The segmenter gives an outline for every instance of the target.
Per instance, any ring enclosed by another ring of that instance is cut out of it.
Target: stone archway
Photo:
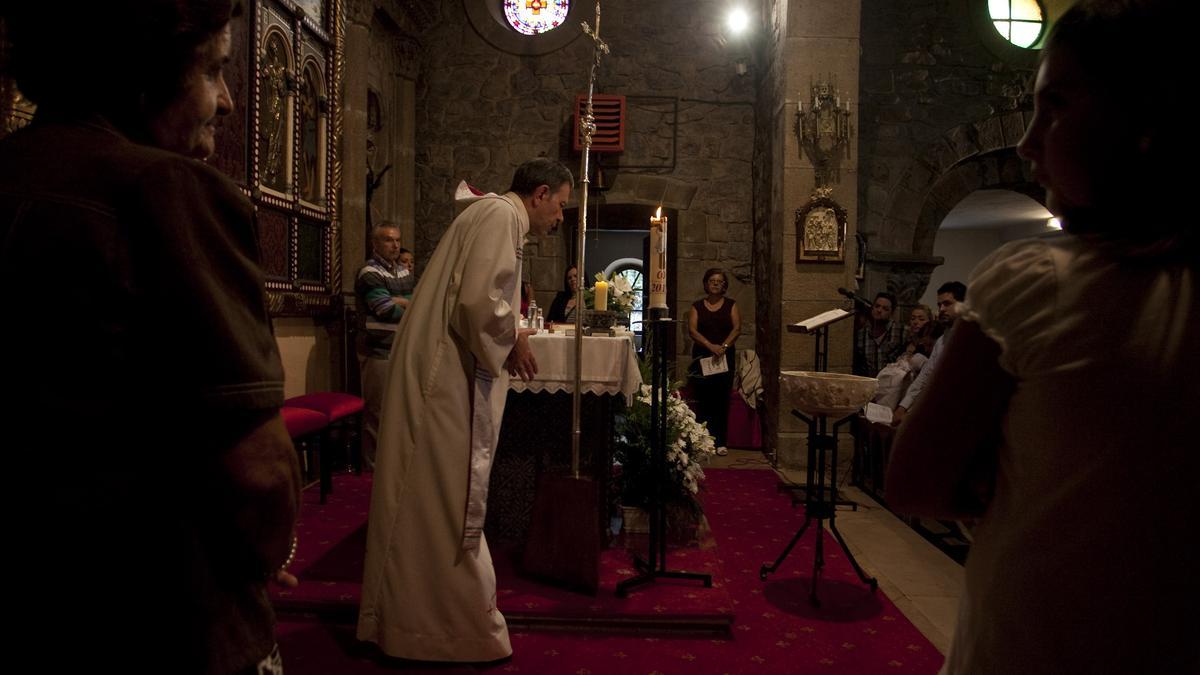
[[[979,189],[1005,189],[1027,195],[1044,204],[1044,190],[1033,181],[1028,164],[1016,155],[1016,146],[1023,135],[1029,111],[1013,111],[950,129],[916,156],[891,192],[868,196],[868,207],[885,213],[881,227],[868,244],[866,288],[872,291],[887,290],[895,294],[902,306],[914,306],[925,291],[932,270],[944,261],[933,255],[934,241],[941,223],[952,208],[967,195]]]

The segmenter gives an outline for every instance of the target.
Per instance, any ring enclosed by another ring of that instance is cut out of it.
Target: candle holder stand
[[[649,515],[648,554],[645,560],[635,556],[634,565],[641,574],[619,583],[616,588],[617,597],[626,597],[631,589],[664,578],[697,580],[702,582],[705,588],[712,588],[712,576],[708,574],[667,570],[667,542],[666,509],[663,503],[662,486],[667,479],[666,450],[668,432],[667,419],[667,388],[668,380],[666,330],[673,328],[674,320],[658,316],[646,322],[652,337],[647,355],[652,365],[651,390],[651,434],[650,438],[651,466],[656,475],[654,493],[646,509]],[[653,310],[653,316],[661,313],[657,310]]]

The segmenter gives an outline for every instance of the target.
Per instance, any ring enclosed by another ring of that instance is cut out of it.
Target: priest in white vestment
[[[495,573],[483,529],[489,476],[511,375],[529,379],[537,372],[526,332],[519,329],[519,298],[522,249],[527,232],[544,237],[558,226],[574,180],[570,170],[556,161],[537,158],[518,167],[507,195],[487,194],[465,209],[444,234],[418,285],[400,325],[391,354],[379,434],[358,631],[359,639],[376,642],[387,655],[413,660],[483,662],[509,657],[512,652],[505,620],[497,608]]]

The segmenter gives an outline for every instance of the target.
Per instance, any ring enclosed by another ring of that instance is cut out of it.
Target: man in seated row
[[[876,377],[881,369],[903,354],[905,346],[903,339],[903,324],[892,319],[896,306],[896,297],[888,292],[879,292],[875,297],[870,313],[869,321],[857,329],[858,333],[855,340],[854,374],[869,377]]]

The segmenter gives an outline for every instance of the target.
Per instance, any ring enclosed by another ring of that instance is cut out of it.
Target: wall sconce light
[[[809,105],[805,106],[803,94],[798,97],[796,123],[796,130],[802,154],[806,154],[816,169],[816,183],[819,188],[840,181],[840,159],[850,157],[850,137],[853,132],[850,120],[851,104],[848,98],[843,102],[838,93],[835,76],[829,75],[829,81],[810,83],[811,95]]]

